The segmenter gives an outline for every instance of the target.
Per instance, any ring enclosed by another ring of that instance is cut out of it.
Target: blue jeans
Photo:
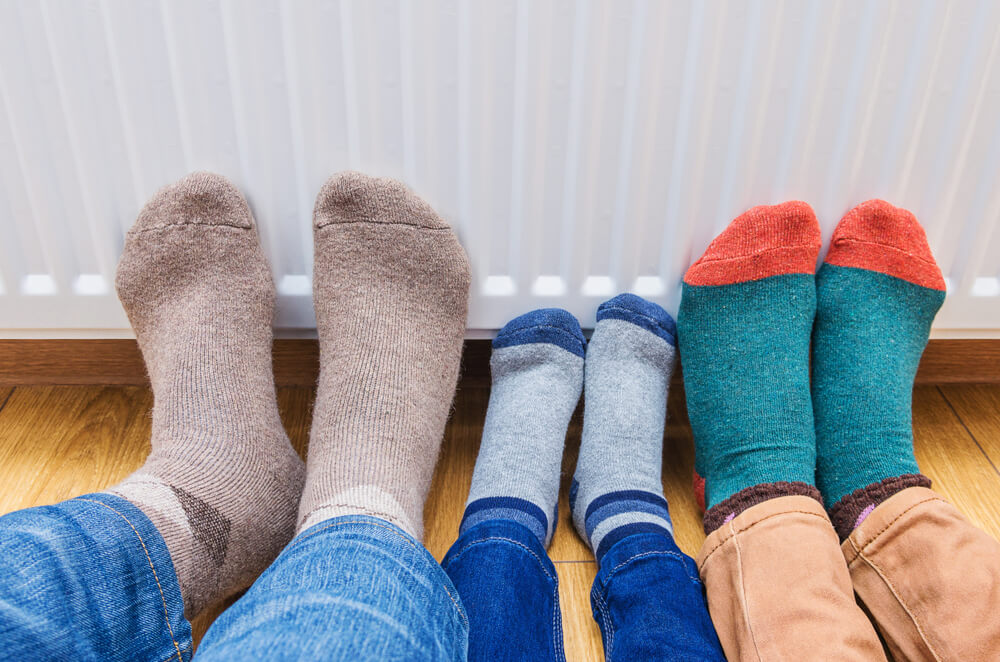
[[[470,621],[469,662],[565,660],[556,570],[536,536],[527,528],[510,520],[491,520],[468,529],[452,547],[441,563],[461,595]],[[703,589],[694,560],[682,553],[671,538],[657,533],[641,533],[625,537],[604,555],[590,595],[594,616],[601,630],[607,662],[674,659],[693,660],[725,660],[707,609]]]
[[[189,661],[192,654],[192,637],[172,562],[162,537],[142,511],[121,498],[102,494],[91,494],[50,506],[21,510],[0,517],[0,638],[6,658],[19,660]]]
[[[200,645],[196,660],[226,660],[259,657],[271,660],[408,660],[431,661],[564,660],[556,570],[535,536],[520,524],[497,519],[466,530],[446,557],[443,570],[420,543],[395,526],[370,516],[347,516],[324,521],[299,534],[242,597],[216,620]],[[190,661],[193,641],[174,569],[162,537],[142,511],[114,495],[92,494],[51,506],[23,510],[0,517],[0,638],[6,658],[19,660]],[[679,552],[671,539],[657,534],[640,534],[623,539],[605,555],[593,588],[592,601],[609,660],[722,659],[692,560]]]
[[[453,585],[430,553],[416,540],[391,523],[369,516],[346,516],[323,521],[298,534],[240,600],[224,612],[209,629],[198,650],[196,661],[247,659],[305,660],[465,662],[469,629],[467,617]]]
[[[324,521],[299,534],[242,597],[216,620],[199,646],[197,660],[267,659],[271,660],[430,661],[459,662],[466,660],[468,621],[451,581],[422,545],[397,527],[373,517],[351,516]],[[176,576],[164,541],[146,516],[128,502],[112,495],[92,494],[51,506],[22,510],[0,517],[0,640],[6,660],[190,661],[192,653],[192,637]]]

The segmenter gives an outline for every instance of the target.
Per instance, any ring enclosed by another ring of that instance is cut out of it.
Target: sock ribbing
[[[598,563],[617,542],[630,535],[642,533],[656,533],[672,537],[673,527],[666,499],[660,494],[642,490],[621,490],[606,493],[590,502],[580,519],[578,529],[588,542]],[[579,481],[574,480],[570,497],[571,508],[575,514],[578,510]]]
[[[630,535],[649,531],[672,537],[672,525],[662,489],[661,467],[667,393],[676,358],[675,321],[660,307],[633,294],[623,294],[604,303],[598,308],[596,328],[587,349],[585,373],[585,406],[583,436],[570,496],[570,504],[576,529],[588,542],[599,561],[617,542]]]
[[[353,173],[333,175],[318,195],[314,212],[314,302],[320,346],[320,372],[308,456],[308,475],[299,510],[299,531],[337,515],[366,514],[391,522],[420,540],[423,530],[423,510],[457,380],[465,326],[470,275],[467,258],[453,231],[428,205],[399,182]]]
[[[756,207],[737,218],[716,238],[685,275],[678,324],[688,410],[696,444],[696,473],[705,479],[706,532],[759,501],[787,494],[807,493],[818,498],[815,486],[815,434],[809,390],[809,344],[815,309],[814,271],[820,244],[820,230],[813,211],[803,202],[791,202],[780,205]]]
[[[548,515],[534,502],[516,497],[492,496],[473,499],[467,503],[460,525],[459,535],[463,534],[469,529],[483,522],[494,520],[509,520],[518,523],[531,531],[544,546],[548,545],[555,530],[558,514],[556,507]]]
[[[521,316],[506,324],[494,340],[491,361],[492,385],[481,445],[460,530],[461,534],[481,522],[496,519],[515,521],[531,530],[545,546],[555,531],[561,460],[568,423],[579,400],[583,379],[584,338],[576,319],[565,310],[542,309]]]
[[[943,277],[932,256],[923,230],[912,214],[878,199],[861,204],[847,213],[835,231],[830,252],[816,279],[818,302],[812,347],[813,365],[812,392],[817,432],[817,482],[839,534],[846,538],[880,502],[908,486],[929,486],[929,480],[920,475],[912,447],[912,386],[919,360],[927,342],[932,322],[945,297]]]
[[[268,264],[262,252],[247,202],[235,187],[220,175],[197,173],[161,190],[147,203],[127,236],[115,283],[143,353],[154,393],[151,452],[142,468],[109,491],[130,501],[147,515],[164,538],[178,577],[188,618],[206,606],[248,586],[277,555],[294,533],[294,516],[303,481],[303,464],[289,443],[279,418],[271,367],[271,324],[275,293]]]

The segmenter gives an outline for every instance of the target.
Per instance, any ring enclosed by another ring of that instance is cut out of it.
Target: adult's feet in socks
[[[303,463],[291,447],[279,417],[271,365],[272,321],[275,293],[269,265],[261,249],[249,207],[237,189],[222,176],[198,172],[158,192],[144,208],[128,234],[115,280],[118,292],[138,339],[154,391],[151,453],[143,467],[109,491],[130,501],[147,515],[164,538],[178,578],[189,619],[206,606],[250,585],[291,539],[304,478]]]
[[[813,367],[812,389],[817,439],[817,482],[838,534],[845,539],[878,504],[902,489],[913,486],[930,487],[930,480],[919,473],[913,450],[912,423],[912,389],[918,362],[927,343],[932,322],[945,297],[945,282],[929,248],[924,231],[911,213],[881,200],[870,200],[849,211],[836,228],[828,255],[817,276],[817,313],[812,345]]]
[[[705,528],[708,533],[753,505],[779,496],[802,494],[821,499],[815,483],[816,446],[809,382],[809,346],[816,305],[815,270],[820,244],[820,229],[812,209],[804,202],[788,202],[780,205],[755,207],[734,220],[686,272],[678,320],[678,330],[688,410],[695,441],[697,474],[705,479]]]
[[[399,182],[349,172],[333,176],[318,193],[314,213],[314,301],[320,345],[320,374],[307,463],[307,480],[299,511],[299,531],[335,516],[363,514],[389,521],[420,540],[423,533],[423,509],[457,380],[465,328],[470,277],[468,260],[452,229],[423,201]]]

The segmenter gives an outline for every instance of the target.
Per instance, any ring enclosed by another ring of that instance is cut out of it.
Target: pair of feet
[[[369,514],[391,522],[420,539],[423,507],[456,382],[465,326],[470,275],[467,258],[450,227],[424,202],[397,182],[350,173],[333,176],[319,192],[314,211],[314,303],[320,342],[320,375],[306,466],[292,449],[279,418],[271,365],[272,322],[276,290],[246,201],[237,189],[222,176],[199,172],[161,190],[147,203],[127,237],[115,283],[143,353],[155,395],[151,453],[143,468],[109,491],[137,504],[163,535],[175,566],[189,618],[215,601],[248,586],[298,531],[336,515]]]
[[[464,533],[481,523],[497,519],[512,520],[531,530],[544,547],[551,541],[557,519],[561,462],[568,423],[585,389],[584,423],[580,453],[569,497],[574,523],[599,560],[618,540],[635,533],[673,534],[661,480],[661,457],[668,388],[676,357],[675,322],[660,306],[625,293],[598,306],[596,328],[588,344],[575,317],[560,309],[535,310],[508,323],[494,340],[491,367],[493,381],[483,435],[460,533]]]
[[[903,488],[930,483],[919,472],[912,448],[911,399],[914,376],[935,315],[945,297],[945,282],[927,244],[925,233],[911,213],[875,199],[850,210],[836,228],[823,266],[815,271],[822,235],[813,210],[802,201],[754,208],[734,220],[685,274],[678,324],[688,408],[696,446],[696,492],[701,487],[707,533],[748,508],[769,498],[802,493],[823,501],[840,536],[845,539],[878,504]]]

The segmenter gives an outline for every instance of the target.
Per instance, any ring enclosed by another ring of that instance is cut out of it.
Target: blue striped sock
[[[479,523],[499,519],[514,521],[531,530],[543,545],[547,545],[554,531],[557,518],[557,502],[564,442],[570,418],[578,402],[583,384],[584,339],[577,320],[565,310],[543,309],[520,316],[506,325],[494,340],[491,367],[493,381],[481,445],[474,472],[465,513],[460,528],[460,534]]]
[[[514,497],[484,497],[473,501],[467,506],[460,525],[460,532],[463,533],[468,529],[484,521],[500,519],[512,520],[524,526],[530,530],[544,543],[548,536],[549,519],[539,506],[527,500]]]
[[[587,349],[584,426],[580,452],[570,496],[570,503],[576,528],[589,543],[598,560],[616,543],[628,535],[653,532],[671,536],[673,531],[661,480],[662,449],[668,388],[676,357],[675,325],[672,318],[659,306],[632,294],[623,294],[602,304],[598,309],[596,328]]]
[[[593,500],[587,508],[584,517],[585,535],[599,561],[614,544],[627,536],[639,533],[658,533],[668,536],[673,536],[673,528],[668,509],[667,501],[662,495],[640,490],[623,490],[607,493]],[[571,509],[575,509],[575,503],[579,489],[579,484],[574,478],[570,494]]]

